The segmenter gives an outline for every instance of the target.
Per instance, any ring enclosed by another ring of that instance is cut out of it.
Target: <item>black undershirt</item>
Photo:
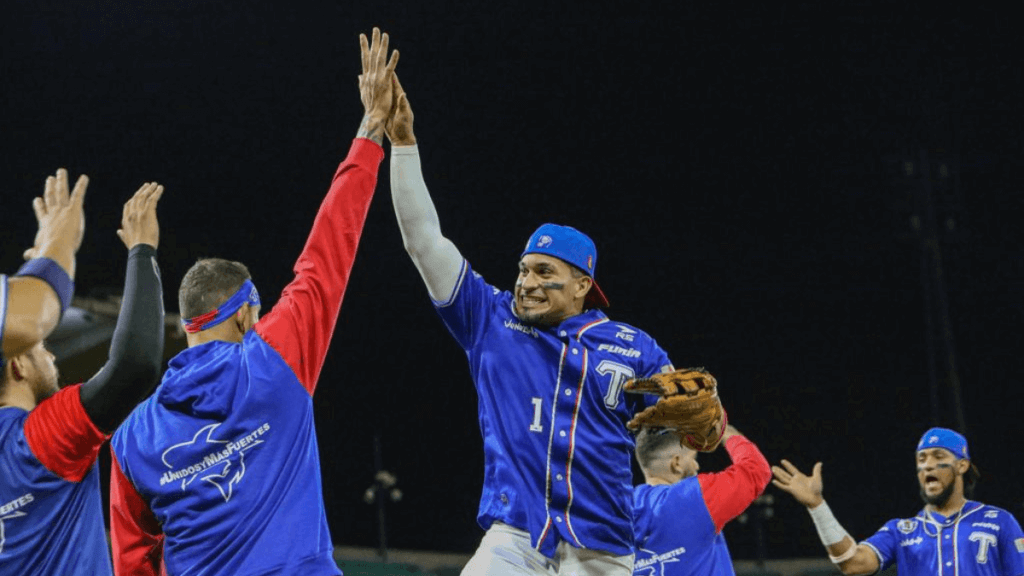
[[[97,428],[106,433],[112,433],[128,415],[136,405],[150,394],[159,380],[162,366],[164,342],[164,315],[161,279],[155,257],[157,249],[145,244],[140,244],[130,249],[121,308],[113,335],[107,362],[100,371],[81,386],[80,395],[85,411]]]

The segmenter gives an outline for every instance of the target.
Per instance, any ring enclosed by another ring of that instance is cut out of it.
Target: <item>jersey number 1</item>
[[[542,399],[538,397],[533,397],[531,401],[534,407],[533,421],[529,428],[530,432],[542,432],[543,428],[540,423],[541,419]]]

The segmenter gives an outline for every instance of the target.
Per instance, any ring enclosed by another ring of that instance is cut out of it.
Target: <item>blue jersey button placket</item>
[[[958,530],[958,526],[953,529],[952,535],[947,532],[937,539],[938,545],[942,547],[943,566],[941,568],[942,573],[949,576],[955,576],[957,572],[955,564],[958,560],[955,555],[954,550],[954,545]]]
[[[583,373],[582,358],[578,343],[571,340],[565,331],[559,331],[565,348],[563,364],[559,380],[562,391],[556,391],[556,403],[555,436],[551,452],[551,489],[550,512],[560,534],[566,527],[566,520],[564,516],[567,512],[570,505],[569,497],[570,485],[569,471],[571,466],[570,455],[574,422],[573,418],[576,408],[576,389]],[[569,539],[563,532],[562,539]]]

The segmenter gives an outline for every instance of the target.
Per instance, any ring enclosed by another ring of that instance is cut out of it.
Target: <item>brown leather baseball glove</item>
[[[719,398],[716,379],[703,368],[688,368],[666,373],[660,373],[647,378],[630,379],[625,385],[625,391],[632,393],[655,394],[661,396],[656,404],[635,415],[626,426],[635,431],[641,427],[661,427],[674,429],[679,433],[682,445],[701,452],[710,452],[716,449],[722,439],[727,423],[727,418]]]

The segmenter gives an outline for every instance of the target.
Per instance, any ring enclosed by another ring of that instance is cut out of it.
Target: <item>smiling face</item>
[[[959,459],[951,452],[944,448],[929,448],[918,451],[916,455],[917,465],[917,473],[921,497],[926,503],[939,507],[944,506],[953,495],[963,496],[963,475],[970,466],[969,461],[965,459]]]
[[[520,320],[527,324],[556,325],[570,317],[582,313],[584,299],[591,286],[591,279],[560,259],[542,254],[525,254],[519,264],[520,272],[515,285],[515,311]]]

